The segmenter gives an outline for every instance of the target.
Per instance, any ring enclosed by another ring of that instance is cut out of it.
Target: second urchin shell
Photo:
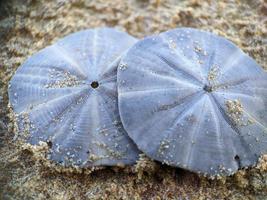
[[[152,158],[171,165],[210,175],[224,174],[228,175],[233,173],[240,168],[254,165],[261,154],[267,151],[267,76],[263,69],[257,65],[255,61],[228,40],[210,33],[188,28],[182,28],[173,30],[154,36],[149,37],[136,43],[121,60],[118,75],[119,110],[123,124],[129,135],[143,152]]]

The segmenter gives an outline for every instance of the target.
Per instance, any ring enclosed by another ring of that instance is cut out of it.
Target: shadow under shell
[[[240,168],[255,165],[261,153],[267,152],[267,74],[256,62],[228,40],[210,33],[189,28],[179,28],[146,38],[133,45],[121,60],[120,66],[125,66],[118,70],[118,87],[119,109],[122,122],[128,134],[142,151],[155,160],[203,174],[214,175],[230,175]]]
[[[50,149],[48,157],[66,166],[74,165],[83,167],[106,165],[110,166],[122,164],[131,164],[135,163],[139,152],[123,128],[120,120],[117,103],[117,85],[116,81],[117,73],[117,67],[121,54],[138,40],[129,35],[111,28],[99,28],[95,29],[90,29],[71,34],[65,37],[54,44],[42,50],[31,57],[21,66],[20,66],[10,82],[9,91],[9,96],[10,102],[14,111],[17,116],[19,131],[27,134],[27,142],[34,145],[38,145],[40,141],[48,142]]]

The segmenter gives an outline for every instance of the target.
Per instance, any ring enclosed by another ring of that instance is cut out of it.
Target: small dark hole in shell
[[[234,158],[236,161],[240,160],[240,158],[237,154]]]
[[[207,85],[206,84],[203,88],[203,90],[210,93],[211,91],[212,93],[212,89],[213,90],[211,86]]]
[[[241,169],[241,161],[239,156],[237,155],[236,154],[234,158],[238,165],[238,168]]]
[[[47,141],[47,144],[49,148],[52,148],[53,144],[51,141]]]
[[[91,84],[91,86],[94,90],[95,89],[99,87],[99,83],[97,81],[93,81]]]

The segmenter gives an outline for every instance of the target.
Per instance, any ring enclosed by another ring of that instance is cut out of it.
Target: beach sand
[[[219,178],[212,180],[184,170],[170,167],[153,162],[145,157],[135,166],[130,168],[108,168],[96,170],[89,174],[89,170],[58,170],[51,166],[46,164],[45,160],[41,159],[37,151],[31,151],[14,141],[14,126],[9,116],[7,87],[10,79],[20,65],[32,54],[70,33],[84,29],[102,26],[111,26],[127,32],[138,38],[168,30],[173,28],[185,26],[211,31],[227,38],[232,41],[257,61],[267,71],[267,0],[261,0],[166,0],[65,0],[10,0],[0,2],[0,199],[24,199],[28,200],[33,199],[73,200],[94,199],[194,199],[198,200],[205,199],[234,199],[251,200],[256,199],[263,200],[267,199],[267,155],[262,157],[257,166],[246,170],[241,170],[232,176]]]

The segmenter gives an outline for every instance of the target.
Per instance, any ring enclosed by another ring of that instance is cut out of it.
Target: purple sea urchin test
[[[204,174],[215,175],[230,175],[240,168],[254,165],[261,154],[267,151],[267,73],[260,67],[254,61],[231,42],[214,34],[189,28],[181,28],[165,32],[155,36],[148,37],[136,43],[123,57],[120,63],[124,68],[118,70],[118,87],[119,109],[122,122],[128,134],[145,154],[154,159],[168,164]]]
[[[50,46],[45,48],[28,59],[17,71],[10,82],[9,91],[9,97],[11,105],[17,117],[18,126],[20,133],[24,132],[28,143],[35,145],[42,141],[48,142],[50,148],[48,157],[66,166],[74,165],[83,167],[91,166],[127,164],[131,164],[135,162],[138,156],[138,151],[136,147],[127,135],[122,126],[119,115],[117,103],[117,86],[116,82],[117,72],[117,65],[121,54],[137,41],[136,39],[122,32],[109,28],[100,28],[96,29],[90,29],[69,35]]]

